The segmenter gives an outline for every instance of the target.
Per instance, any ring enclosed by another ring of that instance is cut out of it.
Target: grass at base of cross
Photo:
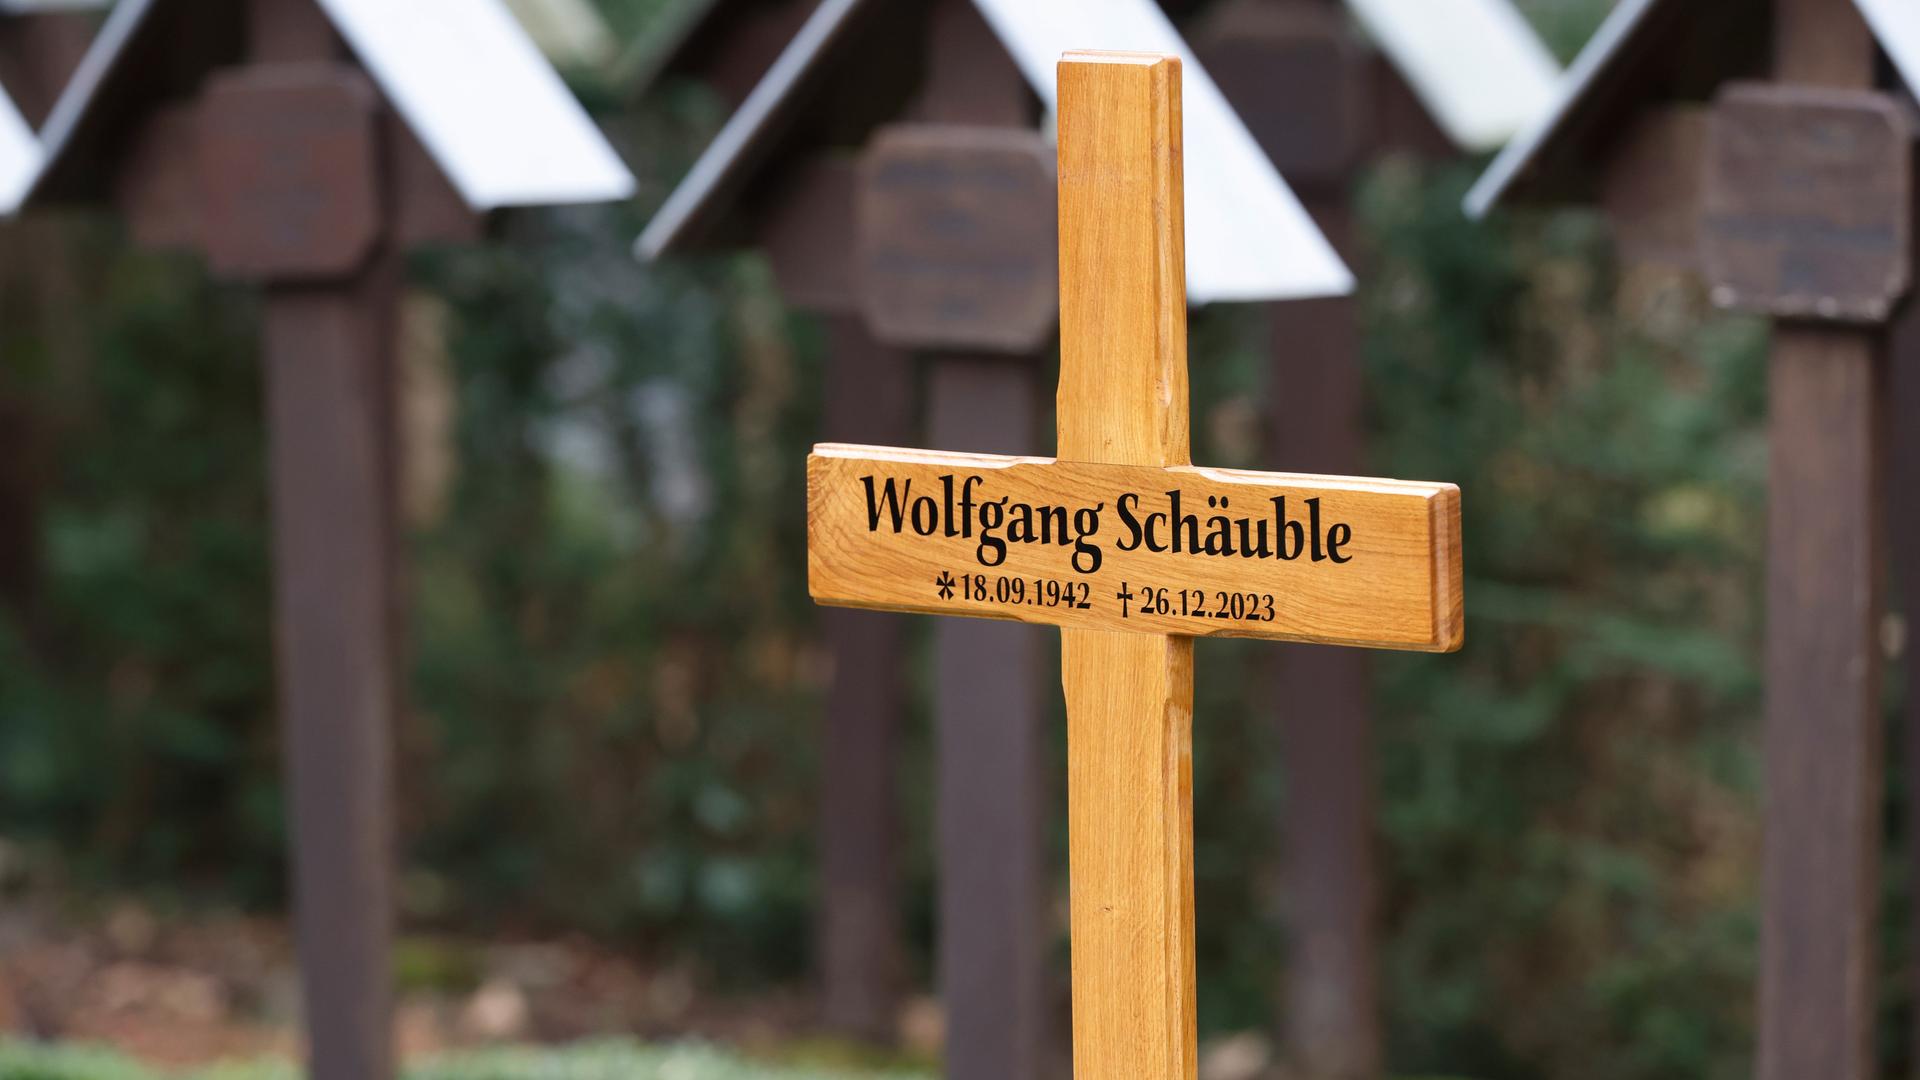
[[[697,1045],[650,1047],[623,1041],[605,1041],[563,1048],[507,1048],[468,1052],[410,1063],[402,1071],[403,1080],[932,1080],[928,1074],[909,1072],[862,1072],[842,1066],[823,1068],[758,1062],[714,1048]],[[158,1071],[109,1050],[60,1044],[42,1044],[0,1039],[0,1080],[297,1080],[301,1073],[293,1063],[282,1061],[228,1064],[183,1071]]]

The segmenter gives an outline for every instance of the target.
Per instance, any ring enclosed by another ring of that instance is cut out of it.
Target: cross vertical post
[[[1075,1073],[1087,1080],[1125,1080],[1129,1077],[1192,1078],[1197,1074],[1191,765],[1193,644],[1187,636],[1064,629],[1062,670],[1068,717],[1071,949]],[[1159,467],[1190,463],[1180,62],[1177,58],[1070,55],[1060,65],[1059,149],[1062,355],[1058,407],[1059,456],[1067,459]]]
[[[1195,468],[1189,462],[1180,60],[1161,54],[1069,53],[1059,66],[1059,175],[1062,352],[1056,459],[865,446],[818,445],[808,460],[808,588],[825,605],[1013,620],[1061,627],[1068,730],[1074,1058],[1078,1080],[1192,1080],[1197,1075],[1191,744],[1194,637],[1226,636],[1437,652],[1457,650],[1464,639],[1458,490],[1454,485]]]

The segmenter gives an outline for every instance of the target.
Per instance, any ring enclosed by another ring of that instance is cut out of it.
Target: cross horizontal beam
[[[808,458],[809,568],[811,593],[822,604],[1005,619],[1073,628],[1200,636],[1230,636],[1442,652],[1458,649],[1463,637],[1459,494],[1455,485],[1249,472],[1184,466],[1163,468],[892,448],[822,445]]]

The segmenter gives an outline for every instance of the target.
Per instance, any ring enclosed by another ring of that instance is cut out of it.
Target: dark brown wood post
[[[361,1080],[392,1075],[390,962],[393,919],[392,707],[396,683],[389,603],[392,560],[390,499],[391,284],[374,270],[353,281],[311,287],[278,285],[267,291],[265,318],[274,531],[275,612],[285,761],[292,794],[294,902],[312,1075],[317,1080]]]
[[[291,794],[294,906],[312,1076],[317,1080],[380,1080],[393,1075],[391,960],[394,914],[393,717],[398,694],[394,627],[395,535],[394,321],[400,274],[393,246],[379,98],[366,78],[340,62],[342,50],[323,14],[310,0],[253,0],[248,12],[251,67],[216,75],[202,95],[200,150],[210,257],[216,270],[264,283],[263,317],[274,547],[275,619],[285,763]]]
[[[1877,994],[1876,917],[1882,783],[1878,625],[1882,367],[1877,343],[1866,335],[1784,324],[1777,327],[1771,367],[1771,465],[1765,772],[1766,783],[1761,996],[1761,1072],[1763,1080],[1819,1075],[1862,1080],[1874,1073],[1870,1038]]]
[[[1379,1076],[1383,1064],[1377,981],[1377,899],[1373,769],[1366,658],[1360,650],[1308,645],[1282,645],[1276,649],[1274,676],[1289,707],[1278,718],[1285,795],[1281,817],[1281,878],[1289,951],[1282,990],[1281,1025],[1286,1054],[1305,1077],[1360,1078]],[[1274,339],[1270,466],[1286,471],[1364,476],[1363,377],[1357,304],[1352,297],[1270,304]],[[1350,226],[1345,193],[1308,203],[1321,229],[1345,252]]]
[[[1047,764],[1040,697],[1047,632],[1039,628],[987,620],[941,619],[935,625],[939,872],[938,972],[947,1015],[945,1075],[953,1080],[1036,1080],[1047,1071],[1050,1007],[1046,999],[1048,944],[1045,913]],[[930,376],[929,444],[958,450],[1016,455],[1033,453],[1038,438],[1038,371],[1031,357],[945,355],[935,361]]]
[[[946,1015],[944,1074],[952,1080],[1037,1080],[1046,1071],[1050,1034],[1047,991],[1045,738],[1042,726],[1044,632],[1027,626],[979,620],[938,620],[934,634],[938,860],[937,980]],[[989,353],[940,349],[928,353],[929,445],[979,452],[1027,455],[1038,450],[1041,394],[1035,350]],[[1032,124],[1032,96],[1017,68],[970,2],[942,0],[933,7],[925,80],[909,117],[918,123],[1027,131]],[[1014,321],[960,272],[946,272],[933,303],[891,305],[889,291],[870,280],[869,315],[883,324],[911,324],[931,310],[969,312],[908,327],[910,338],[985,343]],[[975,203],[964,210],[1039,238],[1043,252],[1051,245],[1054,199],[1033,208],[1007,197],[996,206]],[[951,235],[916,227],[904,244],[922,270],[955,271],[964,259]],[[1052,262],[1042,259],[1030,266],[1045,294],[1042,333],[1055,305]],[[970,163],[983,170],[996,160],[995,151],[983,151]],[[963,191],[969,182],[955,175],[948,182]]]
[[[1377,987],[1376,846],[1366,657],[1358,650],[1291,644],[1273,650],[1274,700],[1288,703],[1276,715],[1284,793],[1279,820],[1282,918],[1289,951],[1279,981],[1277,1018],[1283,1059],[1303,1078],[1372,1078],[1383,1068]],[[1301,195],[1316,223],[1345,259],[1352,260],[1351,190],[1367,157],[1382,138],[1377,74],[1340,4],[1331,0],[1237,0],[1218,7],[1196,32],[1196,49],[1276,166]],[[1267,467],[1293,472],[1364,475],[1363,408],[1364,382],[1357,303],[1351,296],[1265,304],[1270,323],[1271,379]]]
[[[894,614],[832,608],[824,613],[825,634],[833,660],[822,752],[820,840],[823,887],[818,936],[824,1022],[833,1030],[865,1040],[888,1041],[893,1036],[902,982],[898,790],[899,734],[905,711],[908,619]],[[857,316],[828,316],[830,344],[823,434],[829,440],[901,446],[910,440],[913,412],[913,371],[910,354],[878,344]]]
[[[1884,463],[1885,342],[1880,328],[1778,319],[1770,359],[1770,482],[1762,950],[1758,1076],[1763,1080],[1865,1080],[1875,1074],[1872,1033],[1877,995],[1876,937],[1882,798],[1879,620],[1882,582],[1881,481]],[[1775,78],[1795,86],[1861,88],[1872,84],[1873,40],[1848,0],[1775,0]]]
[[[1906,859],[1910,874],[1920,869],[1920,770],[1920,514],[1920,305],[1909,304],[1893,330],[1889,364],[1889,436],[1891,445],[1890,526],[1899,601],[1904,625],[1900,657],[1904,668],[1904,756],[1902,766],[1908,787],[1906,822]],[[1920,902],[1911,901],[1908,916],[1915,949],[1920,951]],[[1910,992],[1920,981],[1920,953],[1910,953],[1907,968]],[[1911,1037],[1920,1041],[1920,1002],[1917,998],[1909,1027]],[[1920,1077],[1920,1043],[1915,1044],[1913,1074]]]
[[[818,833],[822,901],[815,930],[815,973],[822,995],[821,1022],[829,1031],[861,1041],[891,1042],[903,987],[902,907],[899,853],[901,809],[895,779],[899,764],[900,731],[908,704],[906,639],[910,622],[899,615],[837,609],[823,612],[823,635],[833,664],[823,720]],[[797,164],[760,224],[760,236],[787,304],[818,315],[828,334],[821,438],[828,441],[897,444],[909,436],[915,415],[912,353],[880,343],[857,311],[849,238],[854,229],[856,194],[853,162],[844,154],[830,152]]]

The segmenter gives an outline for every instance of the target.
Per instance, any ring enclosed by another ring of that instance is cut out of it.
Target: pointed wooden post
[[[1063,629],[1062,677],[1067,704],[1074,1056],[1077,1076],[1092,1080],[1193,1078],[1197,1073],[1191,773],[1192,639],[1184,637]],[[1059,147],[1062,353],[1057,422],[1061,458],[1160,468],[1190,463],[1180,62],[1171,58],[1071,56],[1060,65]]]

